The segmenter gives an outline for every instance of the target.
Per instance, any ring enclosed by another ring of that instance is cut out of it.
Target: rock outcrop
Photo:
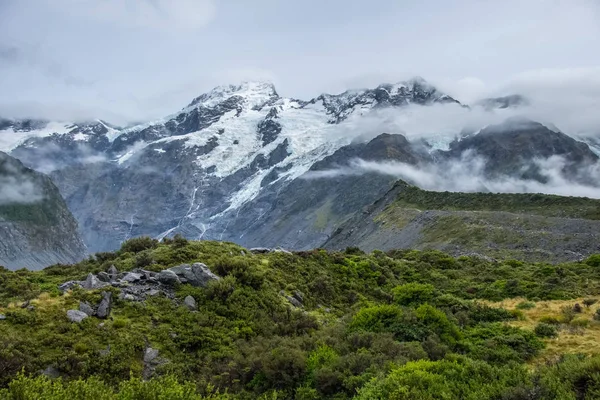
[[[77,222],[69,210],[58,189],[47,176],[27,168],[18,160],[0,152],[0,265],[10,269],[26,268],[31,269],[40,269],[53,264],[78,262],[85,256],[86,248],[79,234]]]

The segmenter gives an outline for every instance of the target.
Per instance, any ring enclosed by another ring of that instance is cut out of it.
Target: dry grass
[[[558,325],[559,333],[558,338],[550,339],[544,339],[547,345],[538,358],[532,362],[536,364],[555,359],[566,353],[579,353],[591,355],[600,354],[600,321],[595,321],[593,317],[600,304],[595,304],[588,308],[583,305],[583,298],[568,300],[539,301],[534,308],[519,310],[524,315],[524,319],[508,322],[512,326],[519,327],[524,329],[533,330],[543,317],[549,316],[557,318],[564,322]],[[567,323],[564,319],[562,309],[566,307],[572,308],[578,302],[582,307],[582,313],[575,314],[575,320],[586,320],[589,325],[583,328],[572,323]],[[516,298],[487,304],[491,306],[504,308],[510,310],[518,310],[517,304],[528,300],[521,298]]]

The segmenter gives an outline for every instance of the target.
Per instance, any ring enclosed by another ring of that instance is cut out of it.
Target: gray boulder
[[[122,279],[122,280],[127,282],[132,283],[140,281],[142,278],[142,274],[133,272],[128,272]]]
[[[68,281],[64,283],[58,286],[58,287],[61,292],[65,292],[72,289],[76,286],[80,286],[82,284],[78,281]]]
[[[102,271],[97,274],[97,278],[102,282],[106,282],[106,283],[111,281],[111,276],[106,272]]]
[[[295,307],[299,308],[303,307],[302,303],[295,298],[291,296],[285,296],[288,301]]]
[[[106,284],[108,283],[100,281],[94,274],[90,273],[89,273],[82,285],[83,288],[89,290],[99,289],[104,287],[108,285]]]
[[[53,366],[48,366],[47,368],[42,371],[41,370],[41,374],[51,379],[56,379],[60,377],[60,372]]]
[[[270,248],[260,247],[257,247],[249,249],[249,251],[255,254],[262,254],[271,252],[271,250]]]
[[[0,320],[6,320],[6,316],[4,314],[0,314]]]
[[[86,318],[89,316],[85,313],[79,310],[68,310],[67,313],[67,317],[71,322],[80,323]]]
[[[108,317],[110,313],[112,306],[112,293],[110,292],[102,292],[102,299],[98,306],[96,314],[98,318],[104,319]]]
[[[144,379],[149,379],[155,374],[156,368],[160,365],[165,363],[165,360],[159,357],[159,350],[148,347],[144,353],[143,362],[144,366],[143,370],[142,375]]]
[[[195,300],[192,296],[189,295],[185,297],[184,301],[184,305],[191,311],[196,311],[197,309],[197,304]]]
[[[89,316],[93,316],[94,315],[94,311],[93,309],[88,303],[80,301],[79,306],[79,311],[81,311],[85,313],[85,314]]]
[[[169,286],[175,286],[181,283],[176,273],[168,269],[160,272],[157,276],[158,281],[163,284]]]
[[[221,279],[218,276],[211,272],[209,268],[203,263],[195,263],[190,266],[189,264],[184,264],[168,269],[176,274],[182,283],[188,283],[196,287],[207,287],[208,282]]]
[[[112,280],[117,279],[119,273],[117,269],[114,265],[111,265],[107,272],[109,276],[110,276]]]

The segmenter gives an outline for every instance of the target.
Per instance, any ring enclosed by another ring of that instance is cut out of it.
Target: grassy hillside
[[[515,194],[507,193],[474,193],[426,191],[414,186],[402,184],[406,187],[398,194],[395,206],[403,208],[414,208],[425,210],[472,211],[500,211],[523,214],[532,214],[552,217],[589,219],[594,220],[600,220],[600,200],[580,197],[570,197],[530,193]]]
[[[595,348],[585,351],[566,334],[573,330],[593,339],[600,326],[594,317],[598,304],[593,304],[579,312],[549,311],[542,328],[537,328],[542,318],[531,311],[554,303],[571,308],[582,299],[600,299],[600,256],[589,257],[585,262],[556,265],[513,261],[491,262],[471,257],[454,258],[440,252],[398,251],[365,253],[353,248],[340,253],[321,250],[294,253],[276,252],[256,255],[234,244],[215,242],[189,242],[181,238],[161,244],[149,239],[134,239],[125,243],[119,252],[98,254],[76,265],[57,265],[38,272],[0,270],[0,326],[0,389],[0,399],[52,399],[79,398],[115,399],[468,399],[593,399],[600,391],[600,360]],[[119,299],[119,287],[109,288],[116,300],[109,320],[88,317],[79,324],[67,321],[66,310],[77,308],[80,300],[96,304],[100,298],[99,290],[74,289],[61,294],[56,285],[108,269],[112,264],[122,272],[140,267],[155,272],[184,262],[203,262],[222,278],[201,289],[185,284],[178,286],[173,300],[159,295],[141,302]],[[159,351],[159,361],[149,376],[144,355],[151,348]],[[191,311],[182,304],[188,294],[197,301],[198,311]],[[52,380],[39,374],[50,367],[62,378]],[[505,302],[518,297],[525,306]]]
[[[581,259],[600,251],[600,200],[594,199],[537,194],[461,193],[426,191],[400,181],[393,189],[363,212],[341,225],[325,244],[327,248],[342,249],[348,246],[357,246],[364,250],[408,248],[417,249],[436,249],[456,255],[476,253],[496,258],[513,258],[531,261],[548,262],[563,262]]]

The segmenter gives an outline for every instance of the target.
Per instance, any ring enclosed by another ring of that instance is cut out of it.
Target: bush
[[[561,324],[561,320],[559,318],[552,316],[542,316],[539,320],[540,323],[543,323],[553,325],[559,325]]]
[[[597,303],[598,300],[597,299],[589,298],[583,300],[583,304],[588,308],[593,305]]]
[[[554,338],[558,336],[558,331],[556,327],[552,325],[545,323],[540,323],[535,327],[534,332],[538,337],[547,338]]]
[[[406,306],[417,305],[429,302],[434,298],[435,288],[432,284],[410,283],[398,286],[392,290],[395,302],[400,305]]]
[[[536,307],[536,305],[534,302],[524,301],[519,303],[516,306],[517,309],[523,310],[527,310],[532,309]]]
[[[598,268],[599,266],[600,268],[600,254],[595,254],[593,255],[592,255],[585,260],[584,263],[592,267]]]
[[[157,247],[159,243],[157,240],[146,236],[141,237],[133,238],[126,241],[122,243],[120,250],[121,253],[131,252],[132,253],[137,253],[141,252],[145,250],[153,249]]]

